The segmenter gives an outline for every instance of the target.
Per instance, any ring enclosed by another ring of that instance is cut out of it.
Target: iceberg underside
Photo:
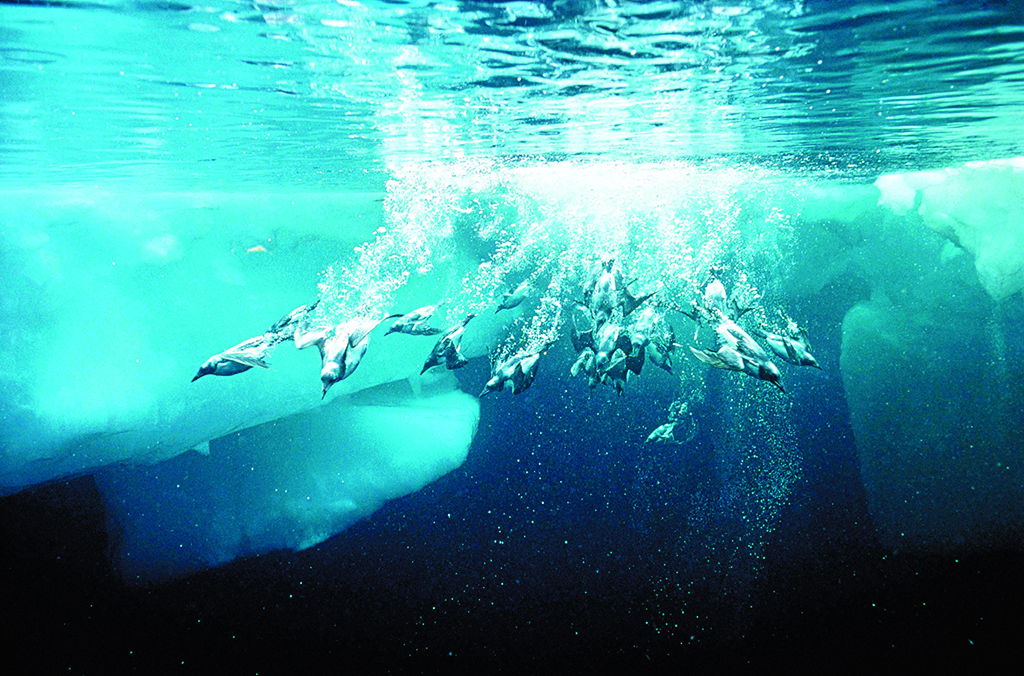
[[[433,339],[376,332],[360,369],[321,401],[318,354],[283,343],[270,357],[271,369],[189,382],[203,359],[264,330],[283,313],[322,294],[331,264],[363,249],[362,272],[390,271],[397,245],[378,234],[393,227],[381,200],[410,200],[410,233],[435,233],[405,243],[425,272],[389,296],[404,311],[452,298],[449,321],[464,317],[460,292],[487,303],[496,280],[522,282],[532,264],[571,267],[609,242],[630,254],[646,278],[671,285],[677,268],[704,275],[707,261],[732,254],[725,247],[735,232],[749,247],[771,233],[781,212],[795,241],[771,276],[776,299],[810,298],[835,280],[855,275],[868,283],[872,294],[845,315],[840,363],[869,506],[883,539],[897,546],[930,549],[1021,545],[1024,497],[1015,412],[1024,407],[1017,326],[1024,275],[1024,161],[1006,160],[934,172],[883,176],[873,185],[787,183],[773,176],[759,193],[744,176],[724,181],[687,174],[686,185],[700,195],[674,204],[680,183],[667,172],[631,178],[622,166],[610,172],[635,204],[573,191],[602,170],[557,165],[507,170],[492,181],[470,178],[454,204],[435,204],[398,180],[387,195],[162,195],[85,191],[4,193],[0,220],[0,491],[7,493],[63,477],[95,473],[123,532],[119,559],[126,572],[143,578],[185,572],[244,554],[313,545],[373,511],[385,500],[416,490],[463,462],[480,413],[475,399],[459,392],[453,379],[417,376]],[[507,335],[513,313],[480,313],[463,347],[468,356],[482,355]],[[681,247],[672,233],[687,232],[698,206],[709,223],[736,217],[700,250]],[[554,273],[537,317],[572,303],[575,278]],[[612,208],[625,214],[599,237],[592,232]],[[379,267],[367,267],[364,243],[378,237]],[[494,205],[511,194],[518,203],[504,211]],[[437,171],[449,182],[469,174]]]

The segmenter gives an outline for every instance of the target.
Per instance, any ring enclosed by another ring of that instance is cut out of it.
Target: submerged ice
[[[229,561],[239,556],[283,548],[300,549],[315,545],[378,509],[385,501],[413,492],[462,464],[476,429],[480,406],[475,398],[459,391],[449,377],[429,379],[415,395],[406,381],[383,385],[213,441],[208,458],[189,453],[158,465],[112,469],[99,474],[99,485],[124,533],[117,550],[117,561],[124,574],[134,579],[173,576]]]
[[[1021,531],[1020,488],[1012,413],[1019,401],[1008,330],[1019,313],[1000,300],[1020,291],[1018,201],[1024,179],[1017,162],[985,163],[936,172],[882,177],[873,185],[815,182],[755,167],[475,162],[397,166],[384,194],[166,195],[126,192],[7,193],[0,207],[0,269],[5,289],[0,330],[0,486],[5,493],[66,476],[95,472],[123,533],[119,560],[131,575],[178,574],[254,552],[311,546],[377,509],[384,501],[418,489],[464,461],[480,410],[447,370],[488,354],[495,368],[529,359],[520,376],[507,375],[520,392],[537,378],[567,379],[589,348],[597,365],[597,342],[564,357],[540,353],[576,331],[581,306],[604,328],[612,316],[639,339],[611,350],[595,385],[606,376],[628,397],[646,351],[661,368],[644,371],[643,380],[676,392],[665,424],[681,453],[698,428],[713,436],[723,485],[715,509],[733,516],[751,543],[768,532],[801,473],[792,401],[766,383],[706,367],[680,345],[712,354],[762,340],[783,361],[811,365],[810,340],[790,308],[838,280],[854,276],[868,284],[872,297],[848,311],[839,363],[845,385],[870,508],[885,539],[926,548],[1010,540]],[[401,314],[370,334],[357,370],[320,387],[321,356],[277,344],[262,368],[224,378],[191,379],[205,359],[264,331],[286,311],[319,296],[315,318],[326,326]],[[695,303],[719,277],[729,292],[719,321],[693,324]],[[738,371],[767,372],[772,354],[750,348],[738,362]],[[717,419],[693,421],[694,404],[713,397]],[[612,258],[617,268],[595,294],[594,268]],[[452,330],[459,344],[443,345],[432,371],[424,364]],[[624,368],[639,350],[640,366]]]

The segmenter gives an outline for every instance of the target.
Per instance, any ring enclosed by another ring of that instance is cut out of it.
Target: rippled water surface
[[[174,2],[20,3],[0,5],[0,170],[7,183],[128,179],[191,187],[213,184],[360,186],[375,172],[405,161],[487,155],[655,161],[723,157],[850,176],[1016,155],[1020,150],[1024,115],[1024,20],[1019,3],[914,1],[894,2],[621,2],[610,0],[527,2],[214,2],[195,5]]]

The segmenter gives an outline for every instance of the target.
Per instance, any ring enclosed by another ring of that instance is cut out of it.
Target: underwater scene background
[[[1024,265],[1024,9],[1019,2],[621,2],[613,0],[522,2],[101,2],[0,3],[0,515],[7,654],[39,673],[294,672],[312,668],[366,672],[582,672],[604,667],[675,671],[806,665],[819,670],[967,665],[1010,654],[1023,626],[1016,612],[1024,538],[1020,354]],[[416,307],[432,311],[425,336],[384,328]],[[220,354],[242,374],[201,378]],[[326,354],[345,337],[342,376],[315,349]],[[431,369],[423,365],[449,328],[456,337]],[[737,333],[787,352],[738,347]],[[605,329],[624,337],[600,361]],[[253,335],[256,353],[230,353]]]

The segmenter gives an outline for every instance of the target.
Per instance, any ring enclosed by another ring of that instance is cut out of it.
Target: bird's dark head
[[[777,367],[771,362],[759,366],[759,379],[771,382],[783,392],[785,392],[784,388],[781,384],[781,375]]]
[[[322,399],[325,397],[327,392],[335,382],[341,379],[340,376],[340,368],[335,364],[331,364],[323,369],[321,374],[322,388]]]
[[[194,382],[203,376],[211,374],[215,372],[215,366],[211,364],[211,360],[209,360],[201,366],[196,374],[193,378],[191,382]]]

